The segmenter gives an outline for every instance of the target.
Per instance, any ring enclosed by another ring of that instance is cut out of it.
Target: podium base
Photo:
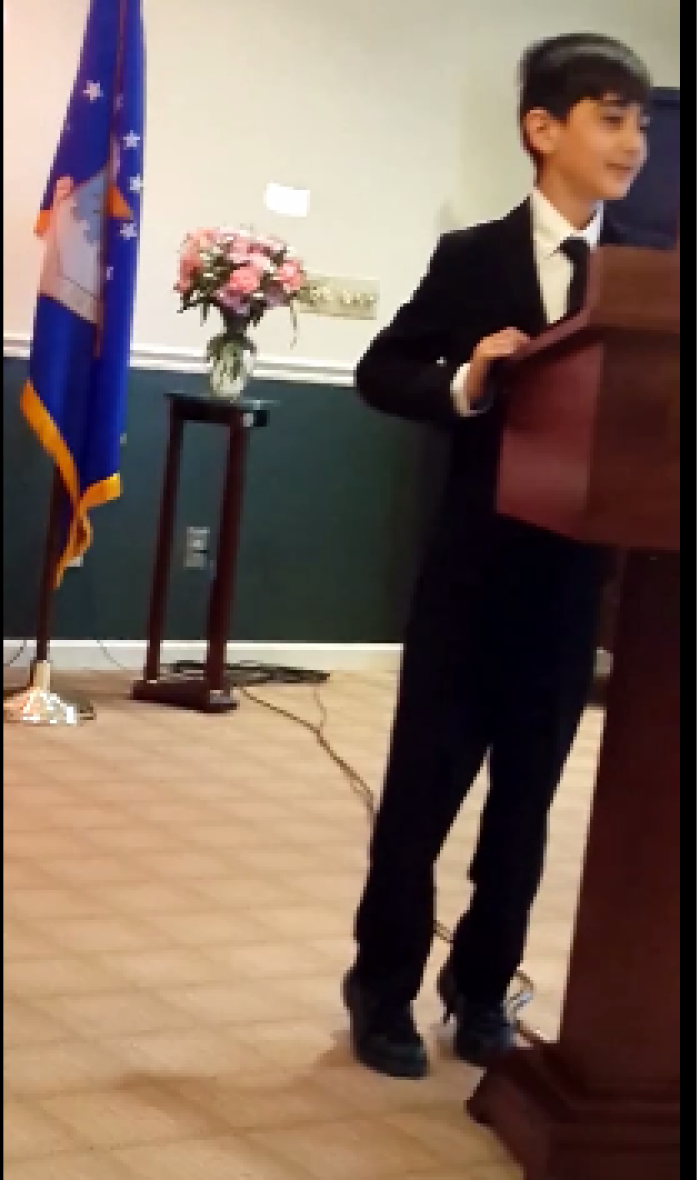
[[[615,1092],[604,1093],[586,1092],[556,1067],[556,1046],[549,1049],[516,1049],[485,1075],[466,1105],[468,1113],[478,1122],[490,1127],[524,1170],[524,1180],[678,1180],[680,1173],[679,1095],[666,1093],[630,1094]]]

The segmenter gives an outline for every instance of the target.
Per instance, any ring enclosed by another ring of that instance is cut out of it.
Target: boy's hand
[[[511,356],[530,341],[526,334],[515,328],[507,328],[481,340],[473,352],[465,378],[464,395],[470,405],[475,406],[483,395],[486,378],[491,364],[496,360],[503,359]]]

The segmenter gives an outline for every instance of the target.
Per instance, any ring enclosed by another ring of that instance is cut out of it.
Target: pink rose
[[[252,248],[250,240],[243,236],[237,234],[227,239],[224,248],[226,257],[236,266],[249,261]]]
[[[284,290],[291,294],[298,292],[302,286],[303,278],[301,268],[297,262],[287,260],[277,270],[276,278],[282,285]]]
[[[246,264],[233,270],[226,285],[228,291],[234,294],[243,295],[249,295],[255,292],[259,288],[261,275],[259,270],[250,264]]]
[[[197,272],[201,267],[201,259],[193,254],[188,254],[180,258],[179,276],[182,281],[189,281]]]
[[[187,294],[192,288],[192,283],[188,280],[180,278],[175,284],[174,287],[174,291],[182,295]]]
[[[228,247],[229,253],[241,256],[246,256],[253,250],[253,243],[251,237],[243,231],[236,232],[229,240]]]
[[[254,251],[248,255],[248,264],[256,268],[261,273],[271,273],[273,269],[272,264],[269,259],[265,254]]]
[[[179,275],[180,281],[187,282],[202,268],[202,259],[200,250],[192,237],[188,237],[184,244],[180,255],[179,264]]]
[[[194,243],[200,252],[211,249],[216,244],[217,238],[216,231],[209,229],[198,229],[192,237]]]

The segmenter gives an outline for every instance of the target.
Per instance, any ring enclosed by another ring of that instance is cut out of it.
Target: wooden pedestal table
[[[269,412],[265,403],[244,399],[234,401],[174,392],[167,394],[170,404],[170,426],[148,626],[148,648],[143,678],[132,686],[133,699],[179,706],[209,712],[225,711],[236,707],[237,702],[225,679],[226,650],[238,552],[247,448],[250,431],[267,425]],[[197,677],[161,673],[161,649],[164,633],[168,578],[172,553],[180,463],[184,428],[188,422],[206,423],[225,428],[229,435],[215,571],[210,592],[206,633],[207,651],[203,674]]]

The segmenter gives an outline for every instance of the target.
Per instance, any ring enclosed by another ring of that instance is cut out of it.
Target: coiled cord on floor
[[[329,679],[330,673],[322,671],[246,661],[225,664],[225,676],[227,687],[246,688],[252,685],[276,684],[289,686],[310,685],[320,685]],[[200,661],[188,660],[178,660],[167,666],[167,671],[172,674],[182,676],[202,676],[204,667]],[[296,715],[288,714],[290,720],[294,720]]]

